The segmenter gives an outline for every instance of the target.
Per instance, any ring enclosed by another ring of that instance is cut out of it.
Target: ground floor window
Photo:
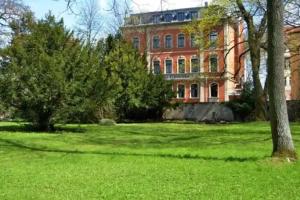
[[[218,84],[216,83],[212,83],[210,86],[210,97],[215,98],[219,97],[218,96]]]
[[[197,98],[199,94],[199,90],[198,92],[199,89],[198,84],[191,84],[191,89],[190,90],[191,94],[191,98]]]
[[[181,84],[179,84],[177,90],[178,94],[178,98],[184,98],[185,96],[185,85]]]

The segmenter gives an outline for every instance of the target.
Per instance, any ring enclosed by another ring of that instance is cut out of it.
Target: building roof
[[[199,19],[201,15],[201,10],[206,7],[191,7],[193,8],[188,8],[169,10],[150,12],[132,14],[127,18],[125,20],[125,27],[132,26],[148,25],[155,24],[177,23],[179,22],[190,21],[193,19]]]

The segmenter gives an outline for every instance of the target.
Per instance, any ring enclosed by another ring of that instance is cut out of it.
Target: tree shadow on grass
[[[137,153],[131,152],[133,153],[119,152],[112,152],[90,151],[71,150],[57,149],[53,149],[45,147],[39,146],[34,146],[22,143],[23,142],[13,140],[5,139],[1,139],[0,137],[0,146],[10,147],[27,150],[35,152],[59,153],[72,154],[90,154],[108,156],[126,156],[149,157],[169,158],[180,159],[188,159],[212,161],[238,162],[252,162],[260,160],[265,158],[268,156],[262,157],[253,156],[245,157],[230,156],[228,157],[206,156],[187,154],[179,154],[157,153],[148,153],[150,154]]]
[[[30,124],[20,123],[21,124],[9,125],[1,125],[0,128],[0,133],[3,132],[11,132],[30,133],[56,133],[58,134],[64,132],[78,133],[82,133],[86,132],[86,129],[79,126],[77,127],[56,126],[55,125],[55,130],[50,132],[41,132],[37,130],[34,126]]]

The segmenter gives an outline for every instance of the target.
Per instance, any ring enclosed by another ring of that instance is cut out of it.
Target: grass
[[[47,134],[43,133],[34,133],[24,129],[23,125],[12,123],[0,123],[0,199],[50,199],[148,199],[300,199],[300,162],[292,163],[275,162],[270,159],[272,146],[269,125],[265,123],[255,123],[223,125],[185,124],[165,123],[121,124],[114,126],[80,125],[68,125],[56,133]],[[292,124],[292,128],[295,145],[300,147],[300,124]]]

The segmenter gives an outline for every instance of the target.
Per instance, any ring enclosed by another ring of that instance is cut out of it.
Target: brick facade
[[[183,9],[159,12],[136,14],[127,19],[127,23],[122,29],[124,37],[129,42],[139,41],[137,46],[141,54],[146,52],[149,70],[153,73],[157,73],[159,68],[160,73],[164,74],[165,78],[173,82],[173,89],[178,94],[174,101],[190,103],[203,102],[224,102],[239,95],[241,88],[241,80],[243,77],[244,60],[238,61],[243,49],[242,45],[234,47],[241,40],[240,36],[241,26],[238,24],[230,24],[226,21],[221,27],[216,27],[211,36],[217,37],[217,45],[212,48],[202,50],[198,47],[192,45],[192,36],[184,31],[184,26],[191,21],[192,16],[201,16],[201,8],[193,8],[189,9]],[[183,12],[185,18],[180,20],[179,15],[182,17]],[[169,21],[163,21],[164,16]],[[173,16],[171,20],[167,17]],[[210,36],[206,36],[208,41]],[[227,50],[233,47],[231,51]]]
[[[286,56],[288,60],[288,64],[286,75],[286,92],[288,96],[286,96],[291,98],[288,100],[300,100],[300,48],[300,28],[288,28],[286,31],[287,36],[288,52]]]

